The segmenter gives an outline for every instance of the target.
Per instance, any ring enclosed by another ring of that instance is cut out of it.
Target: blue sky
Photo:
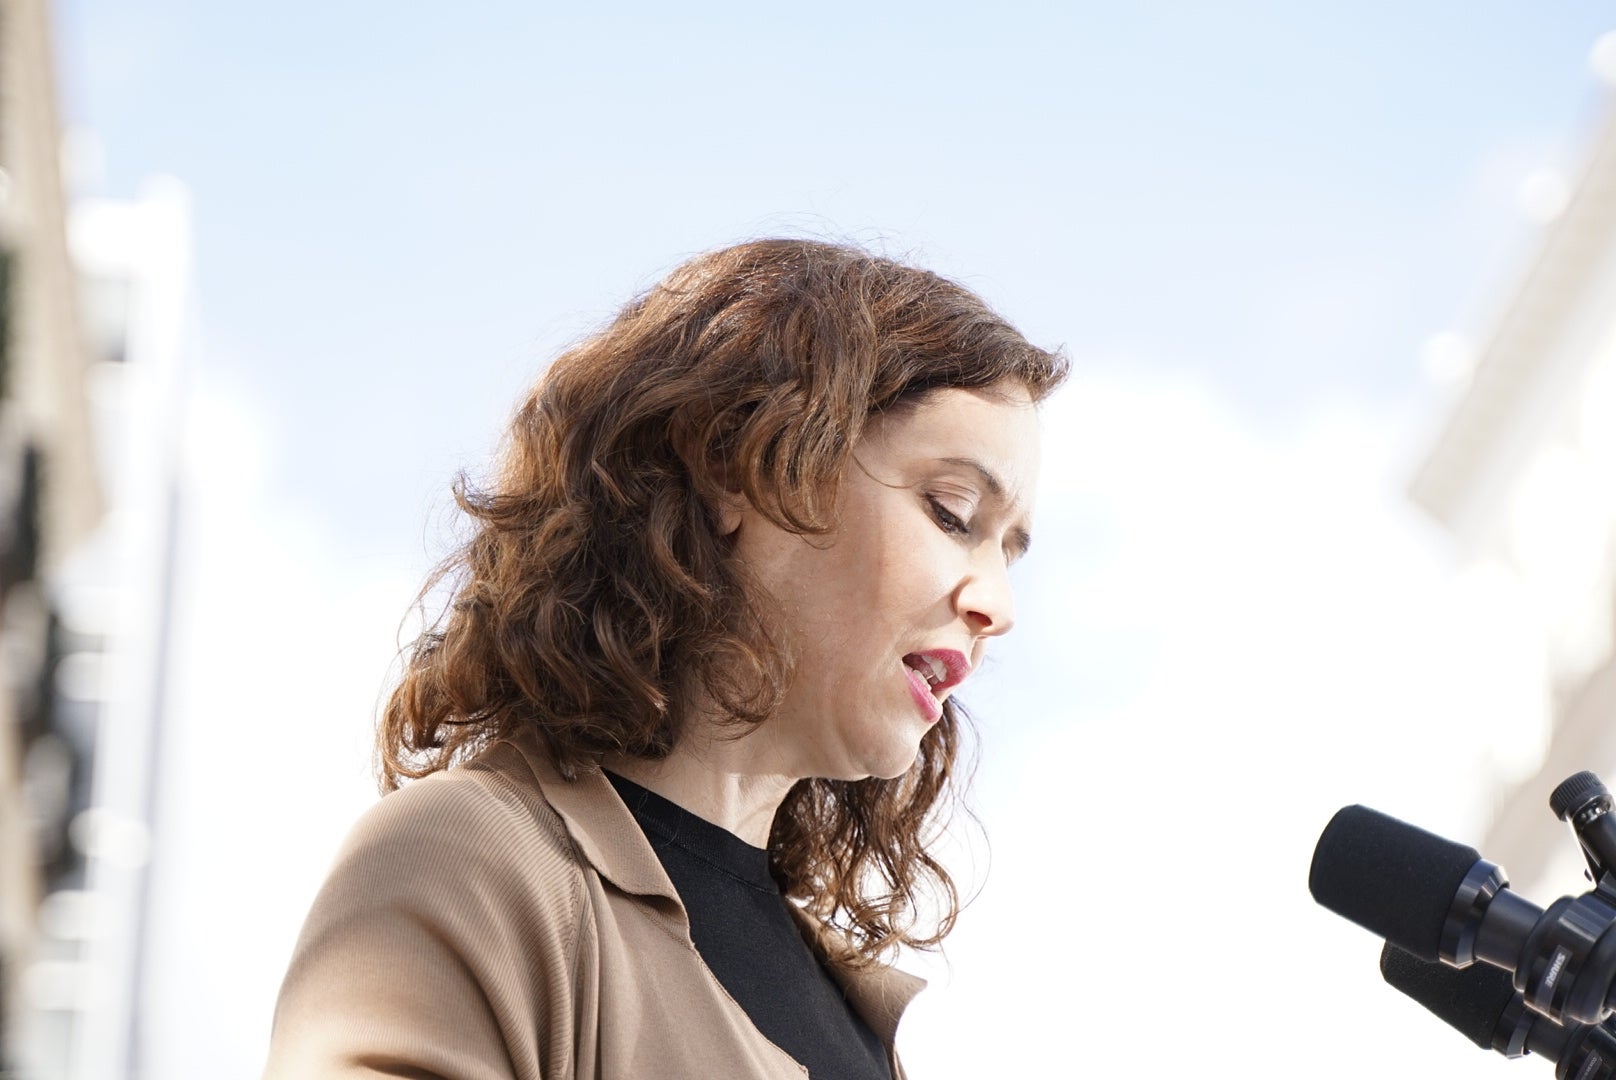
[[[201,296],[214,363],[322,436],[287,445],[280,480],[353,529],[398,533],[419,513],[405,478],[472,456],[497,429],[516,387],[543,359],[685,254],[744,236],[791,229],[864,239],[943,267],[983,289],[1039,341],[1067,344],[1081,363],[1194,369],[1256,422],[1276,425],[1328,397],[1398,402],[1418,392],[1416,353],[1425,335],[1473,315],[1515,234],[1507,207],[1518,171],[1568,153],[1598,100],[1583,59],[1608,16],[1602,4],[1526,5],[1011,4],[988,16],[974,5],[823,6],[808,18],[754,5],[580,9],[505,4],[446,10],[394,5],[96,4],[78,0],[61,17],[69,115],[92,123],[105,144],[106,192],[129,194],[154,170],[180,175],[194,192]],[[318,479],[344,466],[365,478],[333,501]]]
[[[1069,349],[1077,375],[1050,408],[1037,546],[1019,573],[1023,617],[974,700],[985,730],[980,802],[993,847],[993,875],[907,1028],[917,1076],[983,1075],[1003,1048],[970,1034],[1034,1022],[1011,1056],[1028,1073],[1060,1051],[1069,1015],[1098,1017],[1110,1037],[1086,1049],[1090,1069],[1115,1074],[1163,1036],[1158,984],[1183,958],[1184,910],[1210,930],[1196,947],[1199,992],[1257,1004],[1276,1056],[1241,1062],[1248,1075],[1292,1075],[1324,1008],[1390,1033],[1399,1022],[1372,972],[1374,948],[1311,907],[1302,888],[1313,837],[1337,805],[1363,800],[1452,831],[1476,826],[1485,774],[1539,735],[1517,689],[1474,676],[1475,658],[1507,647],[1507,631],[1464,605],[1450,551],[1401,494],[1450,397],[1421,374],[1421,345],[1440,330],[1481,338],[1542,234],[1516,204],[1525,177],[1545,167],[1573,176],[1609,93],[1588,70],[1589,47],[1616,23],[1606,4],[1103,4],[724,6],[566,8],[544,5],[237,5],[74,0],[58,8],[66,116],[98,133],[103,169],[80,190],[129,197],[151,173],[173,173],[191,189],[204,365],[198,379],[179,707],[189,779],[170,795],[176,825],[149,1042],[162,1075],[252,1075],[289,939],[345,826],[370,798],[363,747],[401,613],[452,532],[446,487],[458,468],[482,469],[519,390],[555,352],[690,253],[753,235],[795,231],[859,240],[957,276],[990,298],[1037,342]],[[241,799],[235,763],[263,754],[266,730],[318,742],[264,798]],[[1460,1068],[1464,1049],[1421,1016],[1408,1024],[1409,1050]],[[1167,1031],[1186,1047],[1215,1043],[1222,1014],[1196,1009]],[[217,934],[220,878],[253,940]],[[1251,954],[1257,939],[1312,948],[1313,964]],[[1157,927],[1143,966],[1113,925]],[[197,1025],[196,985],[237,1004]],[[1310,1063],[1314,1076],[1355,1075],[1374,1058]],[[1141,782],[1172,799],[1141,803]]]

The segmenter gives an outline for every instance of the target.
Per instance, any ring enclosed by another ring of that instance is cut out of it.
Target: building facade
[[[1521,891],[1546,898],[1578,890],[1582,859],[1565,826],[1554,823],[1547,796],[1564,778],[1591,769],[1616,787],[1616,108],[1594,136],[1586,168],[1566,208],[1545,232],[1540,249],[1499,313],[1466,387],[1412,481],[1410,494],[1455,540],[1470,579],[1491,595],[1481,600],[1517,644],[1506,661],[1537,686],[1542,717],[1520,716],[1525,730],[1542,729],[1527,760],[1496,769],[1492,817],[1481,851],[1506,868]],[[1499,674],[1478,661],[1475,678],[1483,682]]]
[[[0,1057],[0,1075],[21,1080],[102,1080],[139,1076],[138,1032],[148,886],[165,698],[185,373],[196,346],[189,281],[188,200],[176,181],[156,181],[134,201],[69,200],[61,171],[62,128],[57,114],[48,5],[44,0],[0,0],[0,675]]]

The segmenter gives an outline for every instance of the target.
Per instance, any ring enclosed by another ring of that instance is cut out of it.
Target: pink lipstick
[[[951,649],[937,649],[907,654],[902,658],[912,697],[925,714],[929,722],[934,722],[942,716],[942,706],[939,694],[960,683],[970,673],[970,662],[964,653]]]

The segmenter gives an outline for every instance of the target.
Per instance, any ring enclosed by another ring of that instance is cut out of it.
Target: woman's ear
[[[742,522],[748,503],[744,495],[734,491],[726,491],[718,501],[716,506],[719,531],[720,536],[728,537],[737,532]]]
[[[738,530],[750,505],[749,501],[733,478],[731,469],[722,461],[711,461],[708,467],[705,482],[701,485],[703,497],[713,509],[719,537],[730,537]]]

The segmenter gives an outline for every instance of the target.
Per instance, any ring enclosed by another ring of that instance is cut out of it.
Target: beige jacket
[[[276,1009],[266,1080],[385,1076],[458,1080],[560,1080],[564,1078],[691,1080],[735,1077],[802,1080],[807,1071],[759,1033],[694,951],[683,906],[642,831],[602,774],[595,772],[568,784],[547,764],[533,740],[521,739],[494,747],[473,763],[430,776],[384,798],[358,822],[315,902],[296,948]],[[903,1077],[891,1047],[901,1012],[924,982],[890,968],[855,970],[837,961],[831,937],[804,926],[853,1006],[888,1047],[895,1077]]]

